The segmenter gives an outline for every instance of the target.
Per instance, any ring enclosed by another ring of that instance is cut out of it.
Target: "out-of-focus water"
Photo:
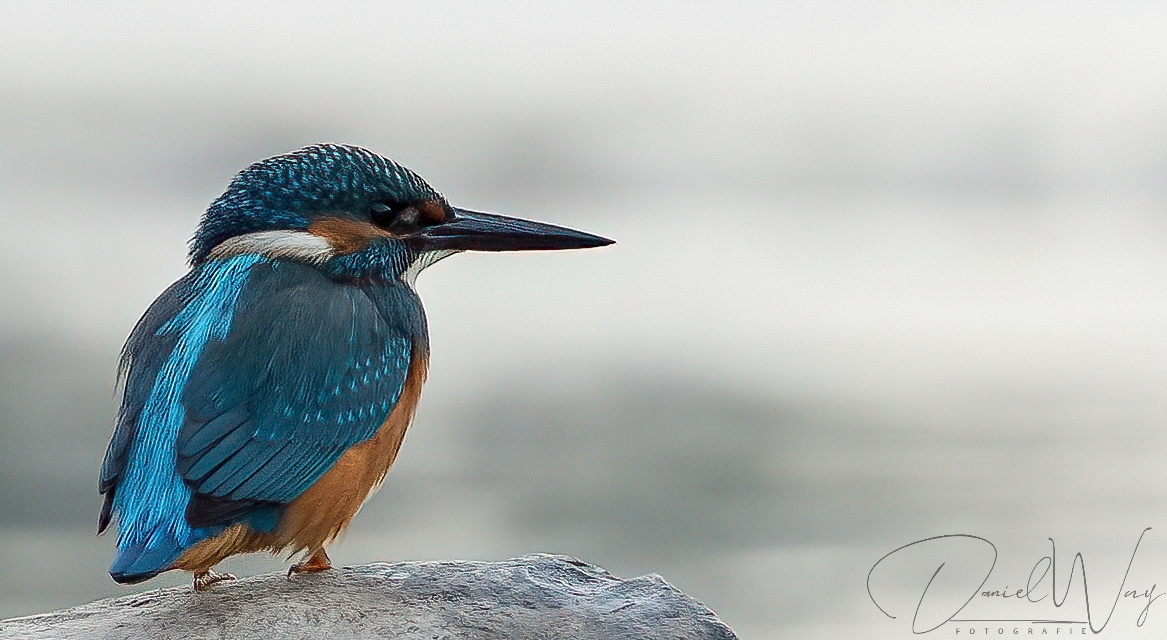
[[[716,610],[745,637],[905,637],[923,563],[876,574],[876,597],[902,615],[886,619],[868,598],[867,572],[887,551],[930,536],[963,532],[993,540],[1001,556],[985,589],[1023,586],[1034,563],[1058,541],[1059,598],[1075,551],[1087,559],[1096,627],[1120,589],[1148,588],[1167,573],[1165,441],[1167,333],[1167,11],[1151,4],[916,3],[388,5],[372,4],[157,7],[44,4],[0,6],[0,617],[34,613],[128,592],[105,575],[113,540],[94,537],[96,475],[115,409],[114,372],[119,344],[145,306],[184,270],[185,243],[203,209],[239,167],[319,139],[361,143],[411,165],[458,204],[577,226],[617,239],[615,247],[590,252],[458,256],[429,269],[417,282],[431,319],[431,378],[397,467],[331,554],[337,563],[429,558],[502,558],[540,550],[574,554],[625,576],[656,571]],[[1152,606],[1141,628],[1135,622],[1144,601],[1120,598],[1105,634],[1129,638],[1167,627],[1167,613]],[[980,597],[962,617],[1082,616],[1077,585],[1063,607],[1012,608]],[[242,573],[279,569],[283,560],[252,556],[227,563]],[[1149,531],[1123,583],[1132,546],[1145,526]],[[952,567],[980,556],[963,551],[945,558]],[[188,578],[167,575],[146,586],[181,584]]]

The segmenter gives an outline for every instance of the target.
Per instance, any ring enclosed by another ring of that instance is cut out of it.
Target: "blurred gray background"
[[[1100,592],[1113,593],[1138,531],[1151,525],[1137,570],[1146,582],[1167,582],[1167,393],[1167,6],[1161,3],[979,2],[636,3],[2,3],[0,22],[0,617],[28,614],[189,579],[171,574],[139,588],[114,585],[105,573],[113,539],[94,537],[96,475],[116,407],[113,376],[119,344],[151,299],[184,272],[185,244],[204,208],[246,163],[320,140],[368,145],[420,172],[456,204],[576,226],[619,240],[606,250],[540,255],[462,255],[431,268],[417,282],[431,318],[431,380],[395,471],[332,553],[335,561],[508,557],[538,550],[573,554],[626,576],[656,571],[715,609],[745,637],[909,637],[904,621],[884,618],[867,599],[863,580],[877,558],[901,544],[943,532],[990,536],[1023,571],[1057,539],[1061,549],[1084,550]],[[1133,609],[1122,604],[1108,632],[1115,638],[1167,628],[1167,610],[1136,631]],[[242,573],[277,570],[283,559],[252,557],[228,563]]]

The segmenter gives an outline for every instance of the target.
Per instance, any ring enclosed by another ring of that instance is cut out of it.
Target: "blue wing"
[[[322,476],[348,448],[373,436],[384,422],[403,389],[416,336],[408,303],[415,301],[412,292],[397,291],[403,309],[386,315],[365,288],[337,283],[307,265],[274,262],[255,265],[237,303],[231,328],[224,340],[208,342],[182,392],[185,420],[176,442],[177,470],[194,494],[185,515],[193,528],[236,522],[247,514],[290,502]]]
[[[424,316],[415,293],[399,281],[375,285],[339,282],[306,265],[244,256],[203,265],[168,289],[146,313],[128,340],[122,362],[127,381],[119,420],[103,466],[100,488],[107,498],[99,528],[107,526],[113,511],[120,516],[118,555],[111,570],[117,580],[134,581],[164,570],[183,549],[237,521],[270,531],[284,506],[322,476],[349,447],[374,435],[393,408],[403,388],[413,350],[425,342]]]
[[[103,462],[99,484],[99,492],[105,495],[105,501],[99,518],[98,533],[104,532],[111,520],[115,491],[126,469],[132,445],[138,432],[139,419],[162,366],[175,347],[178,337],[175,332],[161,333],[162,327],[179,313],[191,298],[195,279],[193,271],[173,284],[157,298],[135,326],[122,351],[118,374],[124,383],[123,397],[114,432]]]

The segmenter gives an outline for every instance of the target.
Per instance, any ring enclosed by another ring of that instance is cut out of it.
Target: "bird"
[[[100,472],[99,491],[104,498],[98,521],[99,536],[117,519],[116,550],[109,572],[114,582],[134,584],[171,570],[191,571],[196,591],[235,577],[213,569],[225,557],[259,551],[302,556],[287,575],[331,569],[326,550],[389,472],[414,414],[427,373],[430,349],[426,317],[414,284],[420,271],[457,252],[578,249],[613,244],[608,238],[550,224],[454,207],[418,174],[363,146],[323,142],[256,162],[241,170],[204,213],[189,244],[189,271],[154,300],[133,328],[119,357],[120,407]]]

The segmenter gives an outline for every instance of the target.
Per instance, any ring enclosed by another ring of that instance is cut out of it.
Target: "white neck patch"
[[[409,286],[413,288],[417,277],[422,270],[443,259],[460,252],[456,250],[435,250],[421,254],[402,274],[401,279]]]
[[[217,245],[209,254],[209,258],[225,258],[245,254],[257,254],[274,259],[285,259],[296,260],[318,265],[324,263],[335,255],[333,248],[325,238],[304,231],[279,230],[256,232],[233,237]]]

